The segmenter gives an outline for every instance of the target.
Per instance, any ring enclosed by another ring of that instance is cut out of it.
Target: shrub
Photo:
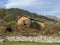
[[[40,24],[39,24],[36,22],[31,22],[30,27],[30,28],[34,28],[40,30],[41,30],[41,28]]]

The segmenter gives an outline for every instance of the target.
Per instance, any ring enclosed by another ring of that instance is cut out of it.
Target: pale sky
[[[60,0],[0,0],[0,7],[5,6],[7,7],[5,8],[18,8],[27,10],[31,12],[38,13],[36,14],[49,15],[56,16],[60,18]]]

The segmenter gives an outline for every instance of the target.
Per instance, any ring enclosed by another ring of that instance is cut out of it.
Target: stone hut
[[[35,22],[39,23],[43,28],[44,26],[44,22],[38,19],[29,17],[27,16],[22,16],[18,18],[18,25],[24,25],[28,27],[29,27],[31,22]]]
[[[31,20],[26,16],[22,16],[18,18],[18,25],[22,26],[20,25],[25,26],[29,27],[30,25]]]

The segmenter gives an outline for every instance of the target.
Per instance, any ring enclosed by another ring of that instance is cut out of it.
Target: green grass
[[[29,42],[6,42],[2,44],[0,44],[1,45],[60,45],[59,43],[41,43]]]

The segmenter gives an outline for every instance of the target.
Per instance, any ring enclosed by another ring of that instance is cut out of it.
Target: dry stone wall
[[[33,36],[35,37],[30,36],[26,37],[28,36],[12,36],[10,37],[8,36],[6,37],[8,41],[25,41],[36,42],[49,43],[60,43],[60,37],[54,37],[42,36]]]
[[[43,36],[32,36],[34,37],[30,36],[8,36],[5,38],[9,41],[25,41],[36,42],[49,43],[60,43],[60,37],[55,37]],[[0,43],[3,43],[4,39],[0,39]]]

